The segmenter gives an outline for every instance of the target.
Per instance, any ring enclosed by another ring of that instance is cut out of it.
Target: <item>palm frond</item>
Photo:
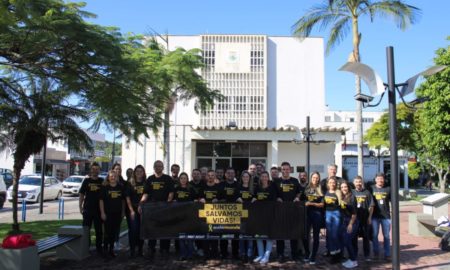
[[[376,2],[360,11],[365,14],[369,13],[372,18],[379,16],[380,17],[393,19],[396,23],[397,27],[403,30],[415,23],[420,19],[421,13],[420,9],[414,6],[405,4],[401,1],[383,1],[379,2]]]

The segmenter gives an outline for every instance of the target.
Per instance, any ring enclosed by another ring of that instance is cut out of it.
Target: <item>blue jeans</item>
[[[310,261],[315,261],[316,256],[319,246],[319,240],[320,230],[322,226],[323,222],[323,213],[322,211],[312,210],[307,210],[307,224],[304,242],[304,246],[306,254],[304,255],[309,256]],[[310,234],[312,228],[313,238],[313,243],[312,252],[310,252],[310,247],[309,249],[310,241]]]
[[[253,254],[253,240],[239,240],[239,254],[241,257],[248,256],[246,257],[251,257]]]
[[[349,258],[350,260],[355,261],[357,256],[356,252],[353,246],[353,239],[357,233],[359,226],[358,221],[357,219],[353,225],[352,224],[352,229],[350,233],[347,230],[347,228],[351,219],[350,217],[344,217],[341,227],[340,236],[341,234],[342,240],[343,248],[346,248],[348,252]]]
[[[378,239],[379,229],[380,225],[381,225],[384,242],[384,255],[385,257],[390,256],[390,229],[391,221],[390,219],[380,218],[372,218],[373,236],[372,245],[373,243],[373,251],[375,256],[378,256],[379,252],[379,243]]]
[[[193,245],[194,241],[189,239],[189,240],[184,239],[180,239],[179,242],[180,252],[180,256],[184,258],[188,258],[188,259],[192,258],[193,254]]]
[[[268,254],[270,254],[272,249],[273,244],[273,240],[266,240],[258,239],[257,241],[257,245],[258,255],[259,257],[263,257],[267,251]],[[264,250],[264,244],[263,240],[264,241],[266,242],[266,246]]]
[[[326,212],[326,220],[325,218],[326,224],[327,237],[329,252],[334,252],[339,250],[341,245],[340,246],[339,237],[339,231],[341,220],[341,214],[339,210],[330,211],[328,209]]]

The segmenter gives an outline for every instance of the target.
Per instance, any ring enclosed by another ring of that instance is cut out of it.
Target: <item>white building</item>
[[[260,162],[266,164],[266,168],[273,166],[279,166],[282,161],[290,162],[295,176],[299,170],[303,170],[306,163],[306,145],[293,143],[293,138],[297,137],[296,131],[285,126],[293,125],[305,130],[307,115],[311,117],[311,127],[314,134],[311,146],[311,171],[316,170],[325,174],[327,164],[334,163],[341,165],[341,147],[343,128],[337,127],[326,127],[324,116],[325,109],[323,38],[307,38],[302,41],[292,37],[271,37],[263,35],[202,35],[198,36],[167,36],[170,51],[180,46],[186,49],[202,48],[206,66],[200,72],[212,89],[218,89],[226,97],[224,101],[216,103],[213,109],[201,115],[196,114],[192,102],[188,104],[178,101],[170,119],[170,164],[178,163],[183,171],[189,172],[194,168],[206,166],[213,169],[231,166],[240,171],[248,168],[249,163]],[[162,142],[162,132],[150,138],[127,144],[125,137],[122,146],[122,162],[124,169],[141,163],[151,174],[153,161],[163,159]]]

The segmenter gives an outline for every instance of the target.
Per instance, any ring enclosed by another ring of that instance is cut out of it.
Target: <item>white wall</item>
[[[8,148],[8,150],[1,152],[0,153],[0,168],[4,168],[8,169],[13,170],[14,160],[12,154]],[[28,174],[32,174],[34,170],[33,169],[33,156],[31,156],[27,162],[26,161],[25,166],[21,173],[23,175]]]
[[[304,127],[306,126],[306,116],[311,115],[311,127],[322,127],[324,120],[323,114],[325,109],[324,62],[323,38],[308,38],[301,41],[295,38],[289,37],[268,37],[268,71],[269,113],[277,112],[269,118],[269,123],[278,127],[282,127],[288,124]],[[276,118],[275,124],[274,117]]]

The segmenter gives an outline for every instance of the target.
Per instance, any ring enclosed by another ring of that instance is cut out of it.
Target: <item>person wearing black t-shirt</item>
[[[305,191],[306,202],[305,203],[307,215],[307,224],[304,242],[305,252],[305,257],[304,261],[312,265],[316,264],[316,256],[319,246],[319,240],[320,230],[323,225],[324,221],[323,217],[324,203],[324,197],[320,185],[320,174],[317,172],[312,172],[310,183],[306,186]],[[311,253],[309,248],[310,238],[310,234],[312,228],[313,234],[313,247]]]
[[[274,183],[278,182],[280,178],[279,175],[279,171],[277,167],[276,166],[272,166],[270,170],[270,174],[271,182]]]
[[[215,170],[209,170],[207,173],[207,181],[204,187],[200,192],[199,198],[201,203],[216,203],[222,200],[222,190],[220,186],[215,182],[216,178]],[[203,248],[204,254],[206,259],[212,259],[218,256],[218,240],[204,240],[203,243]]]
[[[101,188],[99,204],[102,219],[104,223],[106,236],[105,239],[104,248],[105,252],[108,252],[110,256],[115,257],[117,256],[114,252],[114,244],[117,234],[120,229],[121,220],[123,216],[125,203],[125,198],[123,190],[123,186],[118,182],[118,177],[115,172],[111,170],[108,174],[107,178]]]
[[[273,183],[270,183],[269,174],[266,170],[260,174],[260,181],[258,186],[255,192],[255,196],[252,200],[253,203],[260,201],[276,201],[277,197],[277,193]],[[264,241],[258,238],[257,243],[258,257],[252,262],[263,264],[263,265],[268,263],[272,249],[273,244],[273,240],[269,239],[265,241],[266,243],[264,250]]]
[[[192,178],[190,182],[189,181],[189,186],[193,189],[196,194],[197,198],[200,196],[201,191],[204,187],[206,183],[201,180],[201,173],[199,169],[193,169],[191,174]]]
[[[154,162],[154,174],[149,177],[146,181],[144,189],[144,194],[142,197],[140,204],[147,202],[145,201],[156,202],[170,202],[173,200],[174,190],[173,180],[169,175],[163,174],[164,166],[162,161],[158,160]],[[170,247],[170,240],[160,240],[160,252],[164,257],[168,256]],[[151,239],[148,242],[150,258],[154,255],[156,244],[156,240]]]
[[[356,176],[353,181],[355,188],[353,191],[356,200],[357,208],[357,216],[359,227],[359,232],[363,239],[363,249],[365,260],[368,261],[370,260],[370,237],[371,221],[373,212],[374,204],[372,195],[369,190],[365,189],[363,180],[361,176]],[[353,239],[353,245],[356,256],[358,253],[358,235],[357,233]]]
[[[96,249],[97,253],[101,255],[103,253],[102,246],[103,233],[99,205],[100,192],[103,179],[98,177],[100,170],[100,166],[96,163],[91,164],[90,177],[84,179],[80,188],[79,193],[79,209],[81,214],[83,218],[82,225],[89,227],[89,236],[92,223],[94,223],[94,226],[96,238]]]
[[[128,232],[130,251],[130,257],[134,257],[135,253],[136,245],[138,248],[138,256],[143,256],[143,245],[144,241],[140,238],[141,216],[138,210],[139,203],[141,200],[144,193],[144,188],[146,177],[145,168],[141,165],[137,165],[126,187],[126,197],[127,207],[130,214],[129,233]]]
[[[118,178],[118,183],[124,187],[125,188],[128,184],[122,176],[122,168],[120,163],[114,163],[112,167],[112,169],[116,174]],[[116,236],[115,242],[116,241],[115,245],[115,249],[118,250],[120,249],[120,244],[119,240],[120,230]],[[124,213],[126,218],[127,224],[128,226],[130,223],[130,216],[127,206]],[[123,221],[123,217],[122,216],[121,222]]]
[[[300,200],[301,192],[299,182],[297,178],[290,177],[291,169],[291,165],[287,162],[283,162],[281,165],[281,170],[282,176],[280,180],[276,183],[277,195],[277,201],[282,202],[299,202]],[[277,240],[277,252],[279,262],[284,262],[284,255],[285,245],[284,240]],[[298,259],[297,253],[298,247],[298,240],[292,239],[294,240],[290,240],[291,252],[291,256],[294,261]]]
[[[254,193],[254,186],[250,182],[251,176],[248,171],[244,171],[241,173],[240,182],[241,182],[238,188],[238,198],[236,201],[240,203],[249,203],[253,199]],[[251,258],[253,254],[253,240],[239,240],[239,252],[240,256],[244,263],[248,262],[249,258]]]
[[[350,185],[347,181],[343,180],[340,186],[340,190],[342,195],[341,204],[340,203],[341,209],[342,222],[341,224],[340,235],[342,240],[342,247],[347,249],[349,259],[345,262],[341,264],[346,268],[353,268],[358,266],[356,259],[356,254],[353,245],[352,240],[357,233],[358,225],[358,221],[356,217],[356,201],[354,196],[352,193]]]
[[[373,252],[376,259],[379,255],[379,245],[378,238],[380,224],[382,229],[384,248],[384,257],[386,260],[390,260],[390,229],[391,221],[390,208],[391,192],[390,187],[384,187],[385,181],[383,172],[376,175],[375,183],[372,187],[372,194],[374,201],[374,209],[372,217],[373,239],[372,238]]]
[[[179,185],[175,188],[174,195],[174,202],[191,202],[196,200],[197,196],[194,190],[188,185],[189,181],[188,175],[183,172],[178,176],[179,181]],[[180,256],[180,260],[187,260],[192,259],[194,247],[193,244],[194,244],[193,240],[187,239],[182,239],[178,241],[179,245]]]
[[[227,168],[225,172],[225,180],[219,184],[222,190],[223,197],[223,201],[229,203],[235,203],[238,197],[238,183],[235,179],[235,170],[232,168]],[[231,240],[232,255],[233,259],[239,259],[239,240]],[[220,240],[220,250],[222,258],[226,258],[229,256],[228,251],[228,240]]]
[[[335,177],[330,177],[327,182],[327,191],[324,197],[325,209],[325,219],[327,236],[326,240],[329,253],[337,260],[338,255],[342,251],[340,250],[339,235],[339,231],[341,220],[340,204],[341,198],[341,192],[337,188],[337,181]]]

